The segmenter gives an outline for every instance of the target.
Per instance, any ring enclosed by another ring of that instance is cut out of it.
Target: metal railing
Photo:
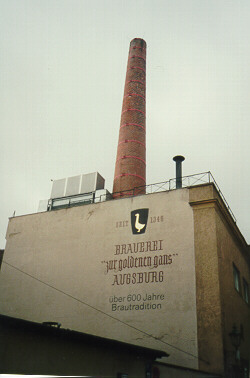
[[[103,202],[108,200],[113,199],[111,194],[103,194],[97,197],[95,192],[89,192],[91,193],[86,193],[69,196],[61,197],[50,199],[48,201],[47,211],[56,210],[58,210],[63,208],[67,208],[77,206],[90,204],[94,203]]]
[[[137,196],[138,195],[149,194],[166,191],[175,190],[176,188],[176,177],[167,181],[151,184],[143,186],[135,187],[134,189],[113,193],[113,198],[120,198]],[[235,222],[237,221],[230,207],[213,176],[210,171],[207,172],[201,173],[182,177],[182,187],[185,188],[209,183],[213,183],[215,186],[227,209]]]
[[[104,194],[98,197],[97,197],[95,192],[80,194],[73,196],[57,198],[49,200],[47,210],[54,210],[76,206],[84,205],[94,203],[103,202],[115,199],[132,197],[140,195],[145,195],[160,192],[168,191],[176,189],[176,177],[167,181],[152,184],[136,187],[132,189],[124,191],[116,192],[111,195],[110,193]],[[206,172],[182,177],[182,187],[185,188],[201,185],[209,183],[213,183],[226,207],[235,222],[237,221],[231,209],[226,200],[213,176],[210,171]]]

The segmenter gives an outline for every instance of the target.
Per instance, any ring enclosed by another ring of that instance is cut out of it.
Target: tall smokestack
[[[113,198],[124,197],[135,194],[144,194],[146,182],[146,147],[145,143],[146,139],[146,116],[145,112],[146,108],[146,42],[142,39],[136,38],[131,41],[130,45],[127,68],[121,119],[118,145],[113,188]]]

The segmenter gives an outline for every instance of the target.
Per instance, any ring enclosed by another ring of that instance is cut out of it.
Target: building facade
[[[0,277],[1,302],[0,307],[1,314],[40,323],[48,321],[59,322],[65,328],[164,351],[169,355],[165,363],[229,377],[233,377],[235,373],[248,374],[249,358],[249,302],[248,298],[249,272],[249,248],[214,184],[210,183],[201,185],[97,203],[11,218],[6,235],[7,242]],[[237,356],[229,335],[236,326],[240,331],[240,343]],[[162,378],[167,374],[161,364],[160,370]]]

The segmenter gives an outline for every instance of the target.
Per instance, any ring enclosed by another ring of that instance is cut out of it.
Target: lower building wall
[[[37,374],[48,375],[80,375],[117,377],[119,373],[131,376],[145,377],[147,365],[151,363],[145,357],[139,356],[135,353],[117,350],[112,348],[95,345],[90,345],[78,340],[71,340],[55,335],[27,330],[9,327],[5,325],[0,327],[0,335],[1,339],[0,352],[0,358],[1,364],[0,369],[0,373],[33,375]]]
[[[159,363],[154,363],[152,368],[153,374],[153,378],[220,378],[221,376],[219,375],[206,373],[201,371],[183,368],[180,367],[167,364]]]

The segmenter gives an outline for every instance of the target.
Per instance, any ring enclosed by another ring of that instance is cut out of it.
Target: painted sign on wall
[[[6,260],[40,280],[36,282],[26,275],[12,271],[5,265],[1,275],[3,300],[0,306],[3,314],[40,322],[49,321],[59,321],[63,327],[163,350],[170,354],[168,361],[195,368],[198,360],[190,355],[197,356],[197,337],[193,216],[190,205],[188,188],[170,192],[127,198],[26,216],[11,219],[8,230],[5,256]],[[43,286],[41,281],[49,283],[50,287]],[[59,289],[60,293],[53,290],[52,286]]]

